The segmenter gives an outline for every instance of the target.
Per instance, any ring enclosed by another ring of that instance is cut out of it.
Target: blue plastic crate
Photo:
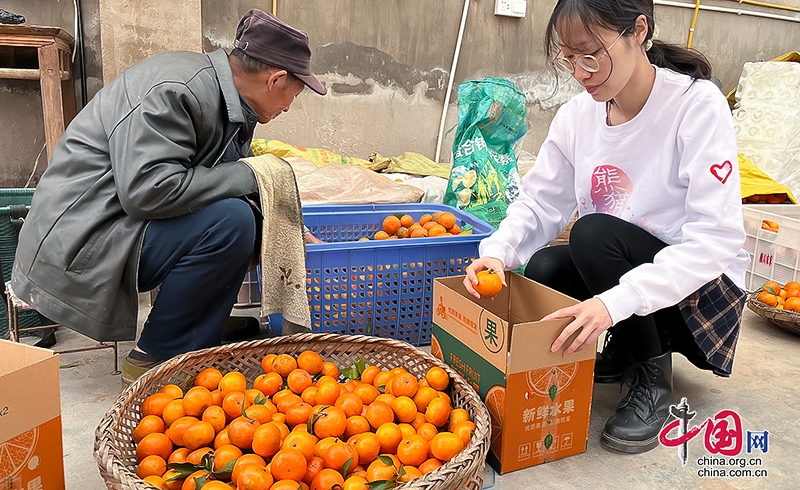
[[[312,329],[316,332],[381,336],[406,341],[413,345],[426,345],[430,343],[431,301],[434,278],[462,274],[465,268],[477,255],[479,242],[494,231],[490,225],[467,213],[446,205],[428,204],[386,204],[382,205],[327,205],[303,207],[304,221],[312,233],[326,243],[308,245],[306,257],[307,269],[307,290],[311,309]],[[371,237],[381,229],[384,218],[392,214],[410,214],[417,222],[422,214],[431,214],[437,211],[453,212],[460,227],[471,225],[473,235],[465,235],[377,241],[357,241],[363,237]]]

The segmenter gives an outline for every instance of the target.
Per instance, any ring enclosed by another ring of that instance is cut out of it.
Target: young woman
[[[600,334],[615,325],[614,339],[623,346],[630,366],[624,377],[630,388],[603,429],[602,443],[622,452],[640,453],[658,446],[658,433],[668,419],[672,390],[671,351],[681,352],[696,366],[729,377],[744,305],[744,276],[749,260],[744,244],[736,144],[731,115],[724,96],[710,80],[710,63],[699,55],[654,39],[653,0],[559,0],[550,19],[545,40],[547,53],[557,68],[568,71],[586,90],[559,108],[533,169],[523,179],[518,200],[512,204],[498,230],[480,244],[480,258],[468,267],[464,285],[475,296],[476,273],[482,269],[509,270],[526,265],[524,275],[582,301],[578,305],[553,312],[544,319],[575,317],[550,347],[555,352],[577,331],[577,338],[563,351],[566,356],[593,344]],[[547,246],[577,212],[579,217],[572,227],[568,246]]]

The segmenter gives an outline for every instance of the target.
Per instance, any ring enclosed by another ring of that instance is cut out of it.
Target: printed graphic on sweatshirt
[[[712,175],[716,178],[723,184],[725,184],[733,169],[730,161],[726,161],[721,164],[715,164],[710,167],[710,171]]]
[[[633,190],[633,186],[632,182],[625,172],[616,166],[610,165],[602,165],[596,167],[592,174],[592,178],[591,199],[596,211],[601,213],[608,214],[620,217]]]

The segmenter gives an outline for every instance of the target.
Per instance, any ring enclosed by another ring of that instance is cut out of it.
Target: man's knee
[[[225,199],[209,205],[208,210],[212,221],[211,229],[216,237],[222,242],[225,249],[232,253],[252,254],[256,233],[256,219],[249,205],[241,199]]]

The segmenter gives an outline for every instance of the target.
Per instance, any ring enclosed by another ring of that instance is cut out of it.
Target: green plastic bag
[[[496,228],[505,216],[507,207],[518,197],[520,179],[517,167],[517,158],[512,147],[527,131],[525,97],[513,83],[504,79],[487,78],[462,83],[458,88],[458,125],[453,144],[454,157],[444,203],[469,212]]]

